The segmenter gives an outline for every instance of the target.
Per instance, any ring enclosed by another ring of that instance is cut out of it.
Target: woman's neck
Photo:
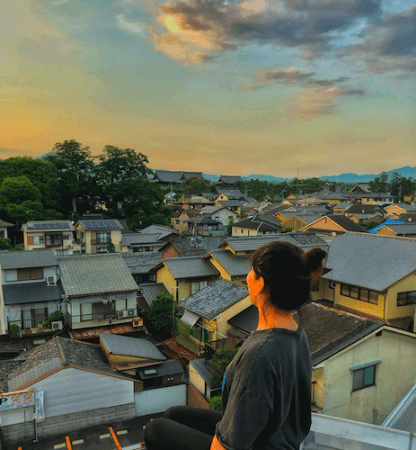
[[[257,330],[272,328],[285,328],[291,330],[296,331],[299,327],[296,321],[294,320],[292,312],[290,311],[279,310],[275,308],[266,307],[264,308],[259,308],[259,320]]]

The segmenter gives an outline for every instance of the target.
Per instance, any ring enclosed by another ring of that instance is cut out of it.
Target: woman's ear
[[[256,294],[258,294],[262,293],[265,285],[264,278],[261,276],[254,280],[256,281],[254,282],[255,286],[255,290]]]

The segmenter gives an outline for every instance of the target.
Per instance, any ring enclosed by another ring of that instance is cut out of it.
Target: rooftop
[[[157,348],[151,341],[144,339],[137,338],[108,333],[100,333],[99,335],[100,341],[105,347],[110,355],[115,355],[136,357],[161,361],[167,359]]]
[[[58,266],[58,260],[51,249],[39,249],[41,250],[21,251],[0,251],[0,264],[2,270],[24,268]]]
[[[102,219],[100,220],[82,220],[78,221],[78,224],[85,230],[105,230],[118,229],[123,230],[124,228],[122,224],[116,219],[106,220],[107,219]]]
[[[61,301],[61,296],[64,292],[59,284],[53,285],[49,285],[44,281],[39,282],[7,284],[3,285],[3,296],[5,305],[12,305],[32,303],[37,303],[51,301]]]
[[[66,296],[71,297],[90,295],[113,292],[126,292],[137,291],[137,285],[120,254],[99,254],[95,255],[68,256],[59,258],[59,264],[62,275],[61,280]]]
[[[163,262],[175,279],[197,278],[217,276],[219,272],[210,262],[205,260],[202,256],[191,256],[187,257],[183,257],[167,258],[163,260]]]
[[[207,259],[211,256],[216,259],[223,268],[232,276],[246,276],[251,268],[251,263],[249,255],[235,255],[228,250],[221,249],[210,252],[206,257]]]
[[[122,253],[122,257],[130,273],[135,274],[144,274],[149,272],[151,268],[163,260],[159,253],[148,253],[144,253],[137,255],[129,255]]]
[[[29,221],[21,226],[24,231],[36,231],[34,232],[43,231],[74,231],[75,229],[73,223],[69,220],[60,220],[58,221]]]

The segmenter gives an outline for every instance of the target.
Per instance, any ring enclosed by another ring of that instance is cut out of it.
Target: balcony
[[[58,246],[62,246],[63,244],[63,240],[61,239],[46,239],[45,242],[45,247],[48,248]]]
[[[65,324],[70,326],[72,330],[78,329],[96,327],[122,323],[132,322],[133,319],[138,317],[136,308],[132,309],[120,310],[108,310],[104,312],[100,312],[77,315],[72,315],[68,313],[65,314]]]
[[[91,239],[91,245],[107,245],[111,243],[111,238],[105,239],[101,238],[103,239]]]
[[[63,325],[64,315],[57,313],[56,314],[52,314],[43,318],[38,317],[29,319],[17,320],[8,320],[8,330],[9,336],[13,337],[17,337],[40,334],[51,333],[52,331],[56,331],[60,328],[54,330],[52,327],[52,322],[59,322]]]

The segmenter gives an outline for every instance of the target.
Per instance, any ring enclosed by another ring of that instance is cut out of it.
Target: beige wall
[[[387,308],[386,315],[387,319],[404,317],[407,316],[413,316],[415,312],[416,305],[411,305],[397,306],[397,293],[402,292],[412,291],[416,291],[416,269],[415,272],[409,275],[392,286],[390,288],[387,293]]]
[[[217,319],[217,332],[226,337],[227,330],[231,327],[230,326],[227,321],[240,312],[246,309],[252,304],[249,296],[247,296],[229,308],[221,314],[219,319]]]
[[[344,229],[340,226],[327,217],[324,216],[316,221],[309,224],[301,229],[301,231],[305,231],[311,228],[315,228],[328,230],[333,231],[344,231]]]
[[[211,257],[210,259],[209,257],[209,262],[220,272],[220,276],[223,278],[231,281],[232,277],[231,276],[216,259],[215,257]]]
[[[416,372],[416,346],[415,337],[409,333],[384,329],[381,336],[377,337],[375,333],[357,344],[325,361],[324,366],[324,383],[323,414],[369,423],[373,423],[373,411],[377,409],[378,415],[376,422],[379,426],[415,384]],[[376,369],[376,382],[374,386],[368,387],[352,392],[352,380],[353,376],[350,367],[371,362],[381,360]]]
[[[177,283],[170,272],[166,266],[162,266],[158,271],[157,269],[156,277],[156,281],[159,283],[163,283],[168,291],[173,297],[176,301],[176,291]]]
[[[384,296],[379,292],[378,299],[378,303],[376,304],[351,298],[346,296],[341,295],[341,283],[337,282],[335,286],[335,296],[334,307],[337,307],[338,305],[357,310],[362,312],[368,314],[384,319]]]

